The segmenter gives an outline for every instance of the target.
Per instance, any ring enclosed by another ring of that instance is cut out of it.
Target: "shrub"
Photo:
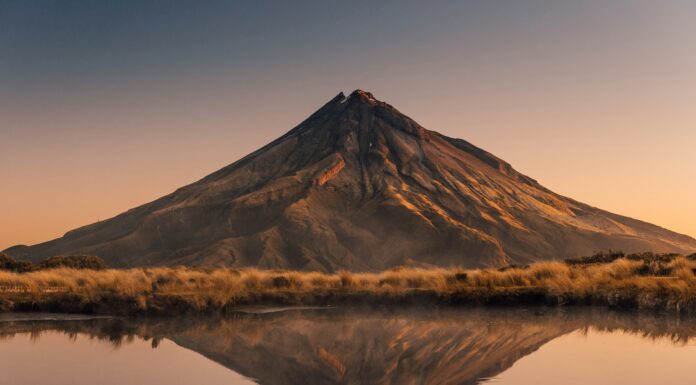
[[[31,262],[25,261],[18,261],[10,257],[3,253],[0,253],[0,270],[11,271],[15,272],[22,273],[35,270],[35,266]]]
[[[276,288],[286,288],[290,286],[290,280],[287,278],[283,276],[277,276],[272,278],[272,285]]]
[[[566,259],[565,263],[569,265],[579,265],[600,264],[604,264],[609,263],[621,258],[626,257],[624,253],[620,251],[615,251],[610,250],[606,251],[599,251],[592,255],[574,259]]]
[[[45,259],[38,264],[39,269],[48,269],[63,268],[80,269],[101,270],[106,269],[106,265],[102,259],[96,256],[86,255],[70,255],[66,256],[56,256]]]
[[[339,276],[342,288],[343,287],[351,287],[353,284],[353,277],[351,273],[347,271],[339,271]]]

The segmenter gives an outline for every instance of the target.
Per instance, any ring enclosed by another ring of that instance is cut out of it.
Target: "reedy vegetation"
[[[7,310],[42,310],[105,313],[172,313],[174,309],[192,311],[228,310],[240,305],[288,304],[321,305],[342,304],[358,302],[375,304],[435,302],[439,304],[535,304],[558,305],[588,304],[618,307],[695,312],[696,308],[696,262],[693,257],[669,256],[664,258],[619,258],[607,263],[538,262],[529,266],[494,269],[398,268],[377,273],[358,273],[343,271],[333,274],[277,270],[241,269],[202,269],[175,267],[91,270],[62,268],[21,273],[0,271],[0,308]]]

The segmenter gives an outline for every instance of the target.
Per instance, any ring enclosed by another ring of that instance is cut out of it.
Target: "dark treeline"
[[[96,270],[100,270],[109,268],[102,259],[96,256],[86,255],[78,255],[56,256],[45,259],[40,262],[35,264],[28,261],[16,260],[4,253],[0,253],[0,270],[9,271],[20,273],[57,268],[89,269]],[[626,259],[636,261],[642,261],[647,265],[661,265],[670,262],[681,255],[674,253],[654,253],[650,252],[638,253],[625,253],[621,251],[609,251],[600,251],[590,256],[586,256],[578,258],[564,259],[565,263],[572,266],[578,266],[596,264],[607,264],[615,261],[619,259]],[[529,265],[513,265],[515,264],[499,268],[500,272],[515,268],[527,268]],[[696,252],[686,257],[688,260],[696,261]]]
[[[671,262],[682,255],[681,254],[673,253],[655,253],[651,252],[635,253],[625,253],[621,251],[601,251],[589,256],[572,259],[566,259],[564,262],[572,266],[577,266],[597,264],[607,264],[620,259],[626,259],[632,261],[641,261],[647,266],[663,265]],[[687,260],[696,261],[696,253],[686,256]]]
[[[0,270],[22,273],[48,269],[61,268],[83,269],[100,270],[107,268],[103,260],[96,256],[82,255],[55,256],[43,260],[37,263],[33,263],[28,261],[18,261],[0,252]]]

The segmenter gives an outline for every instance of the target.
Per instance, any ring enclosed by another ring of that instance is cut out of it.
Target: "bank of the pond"
[[[335,274],[273,270],[242,269],[151,268],[94,270],[56,269],[22,273],[0,272],[0,311],[40,311],[111,315],[213,313],[232,311],[241,306],[260,305],[264,306],[401,305],[471,306],[498,305],[503,306],[536,305],[558,306],[587,305],[632,309],[661,310],[689,313],[696,312],[696,263],[690,258],[680,256],[660,257],[650,256],[645,258],[620,258],[610,261],[540,262],[529,266],[478,270],[400,268],[377,273],[358,273],[342,272]]]

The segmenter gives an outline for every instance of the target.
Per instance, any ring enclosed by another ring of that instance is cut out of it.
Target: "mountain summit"
[[[79,253],[102,256],[111,266],[166,265],[217,265],[333,271],[338,269],[375,270],[401,265],[494,266],[587,254],[599,249],[621,249],[625,251],[696,252],[696,240],[644,222],[613,214],[553,193],[497,157],[461,139],[453,139],[424,128],[388,104],[376,99],[371,93],[359,90],[346,97],[342,92],[299,125],[271,143],[224,168],[169,195],[109,219],[68,232],[61,238],[33,246],[16,246],[5,251],[11,256],[36,260],[54,255]]]

